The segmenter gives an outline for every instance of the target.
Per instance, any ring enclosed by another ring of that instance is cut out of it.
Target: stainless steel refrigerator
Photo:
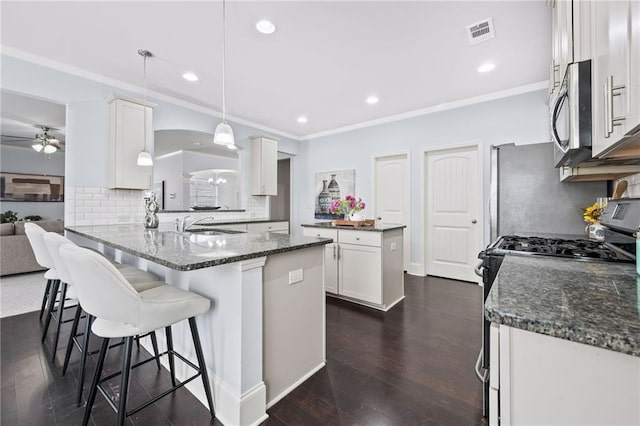
[[[596,182],[559,182],[559,170],[554,167],[554,151],[552,143],[538,143],[540,144],[518,145],[510,144],[491,147],[491,240],[495,241],[498,236],[525,233],[566,234],[583,235],[586,224],[583,220],[583,209],[595,202],[598,197],[604,197],[608,194],[606,181]]]

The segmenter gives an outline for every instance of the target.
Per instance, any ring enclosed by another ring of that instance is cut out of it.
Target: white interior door
[[[408,154],[399,154],[397,155],[376,157],[374,169],[374,194],[375,216],[379,223],[387,225],[405,225],[403,244],[403,267],[405,271],[409,270],[410,257],[410,182]]]
[[[481,203],[482,183],[480,171],[478,146],[467,147],[427,152],[425,161],[426,195],[425,199],[426,259],[427,274],[460,280],[478,282],[478,278],[474,273],[474,267],[477,263],[477,253],[482,250],[482,207]]]

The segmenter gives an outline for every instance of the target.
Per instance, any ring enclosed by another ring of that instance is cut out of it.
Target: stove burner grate
[[[570,258],[594,259],[607,260],[620,260],[616,253],[605,246],[601,243],[589,240],[577,239],[579,240],[570,240],[555,238],[535,237],[505,236],[496,244],[495,248],[503,250]]]

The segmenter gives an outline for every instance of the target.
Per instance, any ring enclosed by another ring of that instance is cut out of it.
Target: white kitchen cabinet
[[[559,168],[560,178],[560,182],[580,182],[599,181],[614,180],[626,177],[640,172],[640,165],[611,165],[594,163],[592,167],[589,163],[584,163],[584,166],[575,167],[573,168],[564,166]],[[637,154],[640,155],[640,150]]]
[[[251,138],[252,188],[252,195],[277,195],[277,140],[260,136]]]
[[[592,155],[598,158],[621,157],[638,157],[640,152],[640,75],[640,2],[631,0],[621,1],[592,1],[594,12],[592,16],[593,36],[592,40],[593,68],[592,82],[593,96],[593,128]]]
[[[250,233],[254,233],[273,232],[280,233],[289,234],[289,221],[282,221],[278,222],[267,222],[247,223],[247,231]]]
[[[131,98],[113,95],[109,98],[110,110],[110,130],[108,166],[108,182],[109,188],[129,189],[149,189],[151,185],[152,167],[137,166],[137,155],[145,148],[145,131],[146,133],[146,150],[153,153],[153,106],[147,103],[146,110],[143,102]],[[145,110],[146,112],[146,129],[145,126]]]
[[[499,407],[499,421],[501,425],[563,424],[568,425],[639,425],[640,419],[640,358],[617,352],[506,326],[491,324],[490,409]],[[498,383],[494,383],[494,369],[498,369]],[[490,420],[492,425],[498,418],[490,412]]]
[[[590,45],[591,41],[590,32],[590,18],[591,8],[586,2],[567,0],[548,0],[547,2],[552,8],[552,58],[550,66],[549,97],[553,96],[560,86],[569,63],[590,59]]]
[[[310,227],[304,227],[304,235],[317,237],[332,238],[335,242],[325,246],[325,290],[330,294],[372,307],[386,311],[404,298],[403,245],[403,230],[400,228],[381,232],[344,229],[330,229]]]

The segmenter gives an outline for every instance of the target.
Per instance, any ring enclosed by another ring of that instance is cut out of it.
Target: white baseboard
[[[397,304],[406,298],[405,297],[404,295],[392,303],[384,309],[382,310],[385,312],[389,311],[392,308]]]
[[[326,365],[325,360],[318,365],[313,368],[298,380],[266,404],[267,409],[274,405],[291,392],[305,381],[314,374],[321,369]]]

